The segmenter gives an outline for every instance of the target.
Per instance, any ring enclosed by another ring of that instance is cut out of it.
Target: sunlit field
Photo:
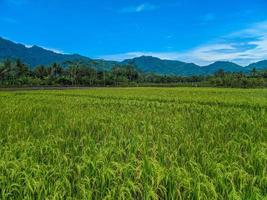
[[[0,199],[137,199],[260,199],[266,199],[267,193],[267,89],[231,89],[185,88],[115,88],[108,89],[61,90],[0,92]]]

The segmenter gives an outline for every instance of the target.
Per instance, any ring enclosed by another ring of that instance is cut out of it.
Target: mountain
[[[131,59],[128,59],[121,62],[101,60],[99,59],[91,59],[87,57],[76,54],[62,54],[51,51],[37,46],[27,47],[24,45],[15,43],[11,41],[4,39],[0,37],[0,60],[8,58],[13,59],[19,58],[25,63],[27,63],[30,67],[34,67],[38,65],[48,65],[54,63],[61,63],[64,67],[64,62],[69,61],[78,61],[82,63],[100,70],[109,70],[116,66],[127,64],[132,64],[136,66],[140,71],[145,72],[149,72],[164,75],[177,75],[181,76],[204,75],[208,75],[213,74],[218,70],[222,69],[226,72],[242,72],[246,73],[250,72],[254,68],[260,70],[267,69],[267,60],[261,61],[250,65],[246,67],[241,66],[231,62],[219,61],[207,66],[199,66],[193,63],[188,63],[179,61],[171,60],[165,60],[150,56],[143,56]]]
[[[9,58],[14,59],[19,58],[24,62],[30,65],[31,66],[42,65],[40,64],[45,65],[50,64],[54,62],[63,62],[69,60],[84,59],[84,57],[77,55],[65,55],[53,52],[54,51],[47,50],[37,46],[27,47],[21,44],[17,44],[8,40],[6,40],[2,38],[0,38],[0,58]]]
[[[266,70],[267,68],[267,60],[262,60],[264,61],[258,61],[260,62],[253,63],[246,67],[250,70],[253,70],[251,69],[256,68],[258,70]]]
[[[25,63],[27,63],[30,67],[34,67],[38,65],[48,65],[56,62],[57,63],[63,63],[67,61],[79,61],[98,68],[99,69],[103,69],[107,70],[112,68],[116,63],[117,62],[100,60],[95,60],[76,54],[70,54],[72,55],[56,53],[54,52],[37,46],[27,47],[24,45],[15,43],[11,41],[4,39],[0,37],[0,59],[7,59],[5,58],[15,59],[19,58],[20,59]]]
[[[243,72],[245,73],[250,71],[246,68],[231,62],[221,61],[219,61],[207,66],[202,66],[202,67],[192,63],[188,63],[177,61],[165,60],[161,60],[161,59],[149,56],[142,56],[140,57],[126,60],[122,63],[127,64],[132,64],[136,65],[139,69],[145,72],[152,72],[160,74],[171,74],[183,76],[200,75],[206,75],[213,74],[217,71],[221,69],[222,69],[226,72]]]
[[[202,71],[203,70],[205,74],[213,74],[217,71],[221,69],[225,71],[226,72],[247,72],[247,70],[246,68],[231,62],[223,61],[219,61],[217,62],[216,62],[207,66],[202,67]]]
[[[186,76],[203,74],[203,72],[201,69],[201,67],[192,63],[187,63],[179,61],[165,60],[150,56],[142,56],[135,58],[126,60],[121,63],[126,64],[132,64],[136,66],[140,70],[144,72],[152,72],[157,74],[176,75]]]

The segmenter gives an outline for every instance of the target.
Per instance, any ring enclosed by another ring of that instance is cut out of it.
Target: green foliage
[[[138,70],[135,64],[116,65],[110,70],[107,71],[103,70],[98,70],[90,65],[91,64],[80,61],[69,61],[61,65],[57,63],[47,66],[39,65],[32,70],[19,60],[11,61],[13,60],[5,60],[4,63],[0,64],[0,87],[40,86],[143,86],[147,85],[166,86],[205,86],[246,88],[263,87],[267,87],[266,71],[258,71],[254,68],[249,75],[241,73],[232,73],[226,72],[222,69],[215,72],[214,75],[206,76],[193,76],[183,77],[171,75],[161,75],[150,73],[145,73]]]
[[[131,88],[125,89],[118,88],[114,89],[101,89],[81,90],[0,92],[0,199],[162,199],[243,199],[260,200],[267,197],[267,179],[266,175],[267,167],[267,130],[266,89],[255,89],[251,90],[235,89],[173,88]]]
[[[264,77],[265,72],[261,73],[256,73],[258,72],[254,69],[251,74],[250,76],[245,75],[241,73],[226,73],[222,70],[219,70],[219,71],[215,73],[214,77],[211,77],[210,80],[211,84],[215,86],[221,87],[244,88],[264,87],[267,87],[267,81],[266,77]]]

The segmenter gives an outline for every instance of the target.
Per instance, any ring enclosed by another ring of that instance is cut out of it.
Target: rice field
[[[0,92],[0,199],[141,199],[208,199],[258,200],[267,199],[267,89],[246,90],[242,89],[180,88],[113,88],[106,89],[62,90],[32,91],[10,91]]]

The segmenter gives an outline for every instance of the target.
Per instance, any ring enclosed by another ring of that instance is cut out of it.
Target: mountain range
[[[258,70],[263,70],[267,69],[267,60],[265,60],[255,63],[249,65],[245,67],[239,65],[232,62],[223,61],[219,61],[214,63],[207,66],[200,66],[193,63],[188,63],[179,61],[171,60],[163,60],[155,57],[149,56],[143,56],[131,59],[128,59],[121,62],[101,60],[99,59],[91,59],[87,57],[76,54],[62,54],[51,51],[37,46],[27,47],[22,44],[18,44],[0,37],[0,60],[7,59],[21,59],[25,63],[27,63],[30,67],[34,67],[38,65],[48,65],[54,63],[63,63],[67,61],[76,61],[78,60],[88,64],[88,65],[96,68],[100,70],[109,70],[116,66],[127,64],[132,64],[136,66],[140,71],[146,72],[150,72],[163,75],[177,75],[181,76],[202,75],[207,75],[212,74],[217,71],[221,69],[227,72],[242,72],[246,73],[251,71],[254,67]]]

